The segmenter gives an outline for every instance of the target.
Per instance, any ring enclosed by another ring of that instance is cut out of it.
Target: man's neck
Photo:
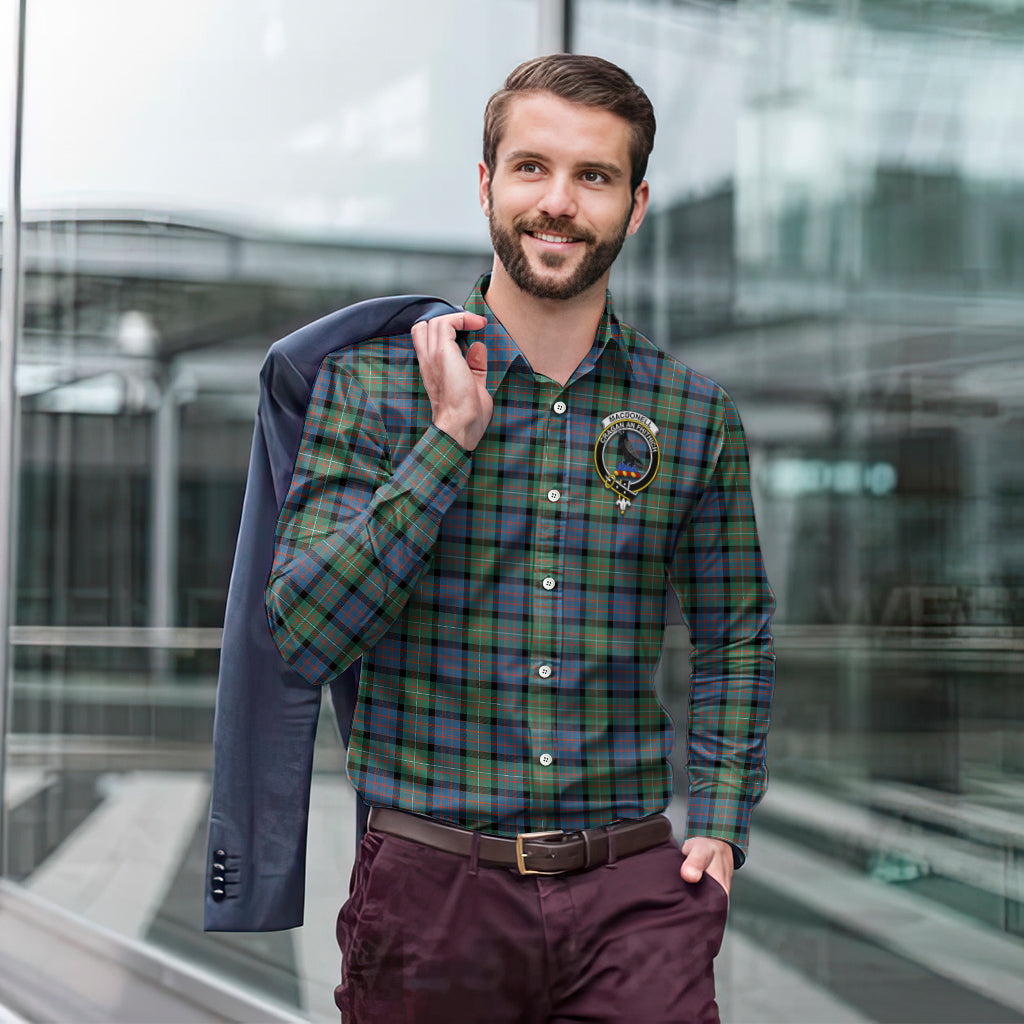
[[[605,307],[607,275],[584,292],[571,299],[541,299],[524,292],[508,276],[496,257],[485,299],[489,308],[518,346],[534,371],[565,385],[591,348]]]

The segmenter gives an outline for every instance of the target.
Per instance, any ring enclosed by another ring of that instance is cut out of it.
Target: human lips
[[[531,219],[524,217],[515,221],[513,226],[521,235],[525,235],[544,245],[558,248],[581,244],[590,244],[596,239],[587,229],[568,220],[562,220],[537,218]]]
[[[528,234],[537,239],[548,243],[561,244],[573,243],[579,241],[579,239],[565,235],[542,232],[529,231]]]

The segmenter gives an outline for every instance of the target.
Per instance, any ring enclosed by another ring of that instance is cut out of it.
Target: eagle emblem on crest
[[[636,411],[624,410],[612,414],[601,421],[601,432],[595,445],[594,456],[596,469],[605,486],[617,496],[615,502],[622,515],[640,491],[649,486],[657,474],[660,462],[660,451],[657,439],[658,427],[651,419]]]

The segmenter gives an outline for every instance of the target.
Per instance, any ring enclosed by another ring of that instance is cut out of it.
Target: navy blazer
[[[407,333],[415,322],[458,310],[443,300],[425,296],[398,296],[361,302],[323,317],[273,344],[260,371],[260,394],[239,532],[226,606],[214,721],[214,759],[203,926],[208,931],[267,931],[301,926],[304,907],[306,842],[314,741],[323,693],[292,670],[280,655],[269,631],[264,595],[272,564],[277,518],[290,484],[312,386],[323,361],[331,352],[373,338]],[[359,670],[357,662],[329,685],[341,735],[347,744],[355,705]],[[357,834],[363,833],[368,808],[359,800]]]

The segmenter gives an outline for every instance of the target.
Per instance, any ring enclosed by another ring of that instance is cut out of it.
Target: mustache
[[[592,243],[596,240],[591,233],[581,229],[570,221],[566,220],[543,218],[531,220],[525,217],[514,219],[513,226],[519,233],[540,233],[561,235],[581,242]]]

